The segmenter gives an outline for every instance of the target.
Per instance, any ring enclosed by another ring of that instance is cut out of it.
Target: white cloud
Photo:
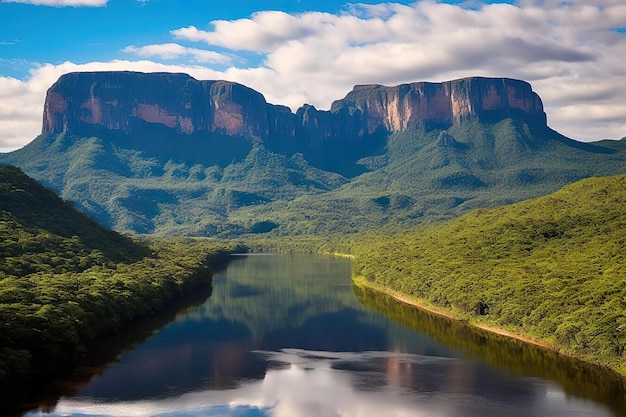
[[[158,44],[148,45],[141,47],[129,46],[123,49],[123,52],[135,54],[141,57],[160,57],[161,59],[168,60],[178,59],[185,56],[191,56],[196,62],[214,64],[231,64],[232,60],[229,56],[212,51],[194,48],[190,48],[174,43],[169,43],[165,44]]]
[[[626,26],[626,4],[619,0],[571,1],[527,0],[518,5],[504,4],[478,5],[472,8],[421,0],[411,6],[389,3],[373,5],[353,4],[347,13],[336,15],[315,12],[292,15],[276,12],[259,12],[246,19],[211,22],[209,30],[201,30],[192,26],[171,31],[176,38],[232,49],[265,54],[264,66],[277,74],[282,84],[272,91],[273,96],[281,98],[294,91],[319,107],[326,108],[332,100],[342,97],[354,84],[370,83],[391,84],[415,81],[441,81],[473,75],[513,77],[528,80],[543,99],[551,126],[569,136],[582,141],[626,136],[626,73],[619,62],[626,53],[626,36],[612,29]],[[584,118],[572,108],[585,109],[591,109]]]
[[[105,6],[108,2],[108,0],[2,0],[3,3],[19,3],[36,5],[41,6],[68,7],[100,7]]]
[[[196,65],[168,65],[150,61],[112,61],[79,65],[68,62],[60,65],[46,65],[33,69],[27,80],[0,79],[0,90],[5,84],[13,86],[11,97],[1,98],[8,103],[20,103],[20,115],[6,106],[0,107],[0,150],[24,144],[36,136],[46,89],[64,72],[115,69],[125,70],[186,72],[198,79],[225,79],[242,83],[263,93],[269,102],[288,105],[294,109],[305,103],[328,109],[333,100],[341,98],[356,84],[374,83],[390,85],[416,81],[442,81],[474,75],[518,78],[529,81],[543,100],[551,127],[569,137],[585,141],[626,136],[626,70],[622,62],[626,53],[626,35],[613,29],[626,27],[626,5],[621,0],[563,1],[557,0],[522,0],[518,5],[502,4],[476,5],[472,8],[421,0],[410,6],[391,3],[372,5],[353,5],[340,15],[316,12],[293,14],[275,11],[257,12],[247,19],[212,21],[207,31],[190,26],[171,32],[181,43],[126,47],[125,51],[154,61],[187,58],[196,63],[230,65],[223,72]],[[242,58],[254,53],[262,57],[261,65],[249,68],[237,68],[237,50]],[[232,51],[227,55],[202,49],[183,46],[183,42],[198,42]],[[8,119],[12,119],[11,132],[7,133]]]
[[[252,19],[241,19],[233,21],[218,20],[211,23],[214,28],[211,32],[199,30],[193,26],[179,29],[171,32],[176,38],[199,41],[236,50],[248,50],[260,52],[267,52],[287,42],[293,41],[311,35],[310,28],[302,18],[278,11],[267,11],[254,14]],[[311,13],[303,16],[333,16],[320,13]],[[315,22],[313,29],[324,22]]]

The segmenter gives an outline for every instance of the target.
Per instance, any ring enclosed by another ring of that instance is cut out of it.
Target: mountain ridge
[[[82,136],[89,135],[99,129],[117,131],[127,134],[136,133],[146,123],[164,126],[178,134],[189,135],[200,132],[242,138],[254,142],[288,141],[315,147],[322,147],[329,141],[355,141],[383,131],[388,133],[422,128],[447,127],[469,120],[498,119],[516,113],[546,122],[542,101],[527,82],[505,78],[470,77],[439,83],[419,82],[388,87],[377,85],[358,85],[342,99],[334,101],[330,110],[320,110],[305,104],[294,113],[286,107],[267,103],[262,94],[241,84],[221,80],[199,81],[186,74],[119,72],[83,72],[63,75],[49,88],[44,105],[42,134],[67,133]]]
[[[549,128],[541,100],[526,81],[472,77],[441,83],[413,83],[390,87],[376,85],[358,86],[326,111],[305,105],[294,113],[288,108],[267,103],[260,93],[241,85],[220,81],[198,81],[184,74],[150,73],[78,73],[64,76],[49,90],[43,134],[21,149],[0,156],[0,164],[14,164],[105,225],[116,230],[135,233],[229,237],[253,232],[287,235],[347,233],[382,227],[400,228],[425,222],[445,220],[474,208],[506,204],[554,192],[565,184],[591,176],[620,174],[626,172],[626,141],[576,142]],[[202,98],[197,105],[188,100],[194,97]],[[53,94],[68,90],[60,99]],[[137,77],[143,82],[127,84]]]

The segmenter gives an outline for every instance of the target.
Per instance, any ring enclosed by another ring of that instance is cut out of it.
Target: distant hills
[[[246,233],[301,234],[351,233],[374,227],[398,227],[451,218],[471,208],[500,205],[553,192],[565,184],[593,175],[608,175],[626,172],[626,141],[575,142],[548,128],[541,100],[526,82],[510,79],[473,77],[441,83],[413,83],[390,87],[376,85],[358,86],[325,112],[306,104],[294,113],[286,107],[267,103],[260,93],[239,84],[222,81],[198,81],[184,74],[113,72],[67,74],[49,89],[44,107],[43,134],[20,150],[0,155],[0,163],[16,165],[109,228],[124,232],[210,236],[232,236]]]

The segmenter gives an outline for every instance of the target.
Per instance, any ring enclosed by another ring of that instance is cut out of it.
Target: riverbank
[[[371,309],[381,312],[387,317],[443,345],[455,349],[448,354],[455,357],[469,358],[496,368],[511,375],[555,381],[565,387],[570,396],[590,396],[598,401],[608,403],[617,416],[626,416],[626,378],[609,369],[561,354],[555,350],[543,348],[512,337],[504,336],[470,325],[467,320],[459,319],[444,310],[436,308],[423,309],[418,300],[408,300],[404,302],[384,292],[367,285],[360,285],[353,281],[353,291],[361,303]]]
[[[369,282],[363,277],[354,277],[353,281],[355,285],[371,289],[389,296],[396,300],[432,314],[440,316],[450,320],[461,321],[473,327],[496,334],[507,337],[548,350],[559,352],[558,348],[547,344],[512,332],[507,330],[489,326],[482,324],[469,321],[465,318],[458,317],[452,313],[439,308],[435,308],[424,304],[424,301],[420,302],[418,300],[409,298],[408,297],[390,289]]]
[[[578,355],[569,354],[556,346],[518,334],[508,330],[477,322],[468,317],[468,315],[459,315],[455,314],[451,311],[430,305],[423,300],[419,300],[385,287],[373,283],[361,276],[353,276],[353,283],[358,287],[368,289],[385,295],[399,302],[429,313],[452,321],[464,323],[465,325],[491,333],[513,339],[532,346],[553,352],[564,357],[575,359],[597,367],[615,375],[622,381],[622,385],[626,387],[626,375],[613,368]]]
[[[6,278],[1,282],[5,295],[10,289],[13,302],[5,302],[0,305],[0,316],[5,324],[1,337],[0,360],[0,388],[27,382],[35,378],[49,378],[70,368],[99,341],[130,326],[139,319],[158,313],[170,304],[203,286],[210,286],[214,267],[226,262],[230,255],[240,249],[236,243],[195,240],[167,239],[150,239],[136,243],[147,248],[146,255],[131,262],[105,263],[88,268],[83,271],[60,271],[56,273],[38,272],[18,278]]]
[[[353,273],[380,287],[390,289],[426,305],[450,312],[456,317],[492,329],[501,329],[557,349],[560,353],[611,369],[626,377],[626,260],[623,249],[626,214],[623,209],[626,196],[626,175],[606,178],[591,178],[568,186],[547,196],[493,209],[478,209],[439,225],[427,225],[387,235],[380,233],[365,235],[352,247],[355,257]]]

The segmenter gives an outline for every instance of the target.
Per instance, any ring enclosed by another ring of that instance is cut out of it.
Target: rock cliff
[[[294,114],[286,107],[269,104],[259,92],[239,84],[225,81],[199,81],[185,74],[118,72],[92,72],[64,74],[48,91],[44,107],[43,133],[66,132],[77,135],[92,134],[94,129],[112,130],[128,134],[140,133],[146,123],[165,126],[178,134],[213,133],[259,142],[286,140],[319,148],[330,142],[358,140],[378,132],[390,132],[417,129],[445,128],[471,120],[496,120],[514,115],[529,117],[545,123],[546,119],[541,100],[528,83],[513,79],[472,77],[440,83],[421,82],[388,87],[377,85],[356,86],[345,98],[335,101],[327,112],[305,104]]]
[[[541,100],[528,83],[516,79],[472,77],[440,83],[421,82],[388,87],[377,85],[356,86],[344,99],[334,102],[330,111],[336,113],[344,109],[358,109],[363,113],[361,127],[369,133],[382,129],[389,131],[401,131],[414,129],[440,127],[444,128],[470,120],[479,120],[483,121],[496,120],[515,115],[529,116],[545,123],[546,119]]]
[[[119,131],[130,134],[138,131],[147,123],[162,125],[181,134],[192,134],[198,132],[218,133],[230,136],[240,136],[257,142],[268,137],[267,103],[261,94],[240,84],[224,81],[199,81],[185,74],[118,72],[92,72],[88,73],[73,73],[62,76],[48,91],[44,106],[43,133],[55,133],[66,132],[79,135],[93,128]]]

